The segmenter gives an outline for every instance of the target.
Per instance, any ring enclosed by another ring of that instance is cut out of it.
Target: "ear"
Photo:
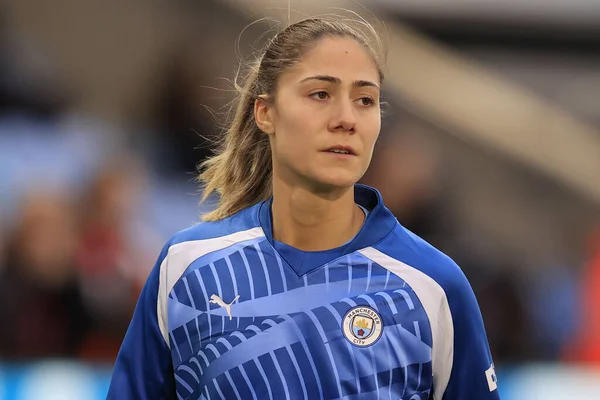
[[[256,123],[259,129],[265,133],[271,135],[275,133],[275,129],[274,124],[272,118],[272,108],[269,103],[265,95],[261,95],[255,100],[254,107],[254,115]]]

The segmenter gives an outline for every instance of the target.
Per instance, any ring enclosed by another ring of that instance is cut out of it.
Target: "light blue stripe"
[[[380,312],[375,302],[372,297],[366,294],[362,294],[356,297],[359,298],[366,300],[364,301],[367,301],[371,308],[372,308],[378,312]]]
[[[385,283],[384,288],[384,290],[388,288],[387,287],[389,280],[390,276],[390,272],[391,271],[387,270]]]
[[[187,328],[187,324],[183,324],[184,330],[190,347],[190,351],[192,354],[194,350],[192,344],[190,336]],[[180,303],[175,292],[176,291],[172,291],[172,296],[173,300],[179,303]],[[177,347],[178,347],[176,343],[175,345]],[[183,361],[182,358],[181,361]]]
[[[254,284],[253,277],[248,261],[244,252],[242,248],[239,252],[245,266],[248,277],[249,282],[251,299],[255,299]]]
[[[190,290],[187,277],[185,277],[181,280],[183,280],[186,290],[188,297],[193,308],[196,308],[194,300]],[[175,295],[175,293],[172,294]]]
[[[290,399],[287,381],[286,380],[282,370],[281,369],[279,362],[277,360],[273,351],[270,351],[269,353],[281,380],[286,395],[286,399]],[[273,320],[269,319],[268,319],[263,322],[271,327],[277,325]]]
[[[186,324],[195,319],[199,316],[203,314],[203,312],[189,306],[185,304],[179,302],[171,296],[169,296],[167,305],[169,314],[168,315],[168,321],[169,331],[174,331]]]
[[[254,361],[266,385],[268,391],[269,397],[270,400],[273,400],[273,396],[271,386],[270,388],[269,380],[268,380],[264,370],[260,362],[257,357]]]
[[[403,368],[404,372],[404,386],[402,392],[402,398],[404,398],[408,385],[408,366],[406,366]],[[392,378],[392,371],[390,371],[390,384],[391,386]]]
[[[270,277],[263,253],[258,244],[254,244],[254,247],[257,252],[262,266],[265,274],[266,283],[267,287],[267,293],[269,296],[272,294]]]
[[[419,323],[418,321],[414,321],[413,323],[414,325],[416,336],[417,338],[421,339],[421,336]]]
[[[225,376],[233,390],[234,390],[237,399],[241,399],[241,397],[238,390],[236,385],[234,383],[229,372],[225,372]]]
[[[210,263],[209,266],[210,269],[217,286],[217,293],[220,298],[222,298],[223,297],[221,285],[219,277],[215,269],[215,267],[213,263]]]
[[[204,297],[206,304],[206,310],[210,310],[210,308],[209,295],[206,289],[200,274],[198,270],[195,270],[194,272],[197,279],[202,290],[202,293],[204,293]],[[212,329],[211,316],[207,315],[209,330],[209,338],[212,337]]]
[[[365,292],[368,293],[369,291],[369,287],[371,279],[372,271],[372,261],[370,260],[368,260],[368,270],[366,287]]]
[[[237,279],[230,259],[229,256],[227,256],[224,258],[229,270],[231,280],[232,280],[234,291],[233,295],[235,296],[239,295],[238,289],[237,286]],[[236,316],[237,322],[237,326],[235,327],[239,330],[240,318]]]
[[[203,375],[203,369],[200,364],[196,357],[192,357],[190,360],[190,363],[192,363],[196,364],[199,370],[201,375]]]
[[[260,242],[265,240],[265,238],[261,236],[261,237],[251,239],[240,242],[233,244],[228,247],[214,251],[202,256],[197,259],[193,261],[189,268],[186,272],[186,275],[193,270],[196,270],[203,267],[227,257],[228,257],[239,251],[240,252],[244,248]]]
[[[351,295],[350,294],[352,290],[352,274],[353,266],[350,264],[348,264],[348,290],[347,295]]]
[[[230,384],[234,391],[238,399],[241,399],[241,397],[238,390],[236,385],[234,383],[228,370],[225,373],[226,378]],[[218,339],[217,339],[216,343],[221,343],[226,347],[228,351],[232,349],[234,347],[224,338],[220,338]]]
[[[239,365],[240,371],[248,387],[254,400],[258,400],[254,387],[251,384],[248,376],[246,372],[244,367],[240,365],[240,367]]]
[[[216,379],[217,378],[213,379],[213,382],[217,391],[217,392],[221,398],[221,400],[227,400],[220,389],[220,388]]]
[[[194,350],[187,326],[187,324],[185,324],[183,325],[184,329],[188,342],[188,343],[190,347],[190,353],[193,353]]]
[[[304,397],[302,398],[307,399],[308,397],[306,386],[305,384],[303,375],[301,371],[295,355],[292,350],[290,346],[285,346],[286,349],[298,376],[301,386]]]
[[[343,395],[338,369],[329,344],[326,336],[321,324],[316,317],[312,311],[305,313],[312,321],[320,335],[323,343],[328,355],[331,365],[333,371],[335,376],[335,381],[337,385],[339,396]]]
[[[398,293],[402,295],[409,308],[409,310],[413,310],[415,307],[413,302],[409,294],[406,290],[400,289],[396,290],[395,289],[394,293]]]
[[[212,351],[215,357],[215,359],[218,359],[221,355],[220,353],[214,344],[211,343],[206,346],[205,349],[210,350]]]
[[[427,362],[431,361],[431,354],[427,355],[427,350],[429,353],[431,349],[427,344],[423,343],[420,339],[414,336],[410,332],[398,325],[394,325],[389,327],[383,327],[383,333],[388,337],[397,353],[398,359],[401,365],[410,365],[410,364]],[[371,297],[367,295],[361,295],[369,304],[373,308],[378,311],[375,303]],[[398,334],[394,335],[390,335],[390,329],[393,329],[396,328]],[[400,343],[404,345],[403,347]]]
[[[210,364],[209,361],[207,357],[202,350],[200,351],[199,351],[197,355],[201,357],[204,361],[207,368]]]
[[[234,295],[238,295],[239,294],[237,286],[237,279],[229,256],[228,256],[224,258],[224,259],[226,263],[227,264],[234,290]]]
[[[340,398],[334,400],[380,400],[384,398],[382,393],[379,393],[379,390],[375,390],[370,392],[366,392],[350,395],[345,396]],[[390,385],[389,390],[389,397],[384,397],[391,399],[396,399],[399,397],[396,395],[392,396],[392,392],[396,393],[400,390],[402,383],[397,383],[393,385]],[[412,400],[419,399],[418,397],[412,398],[407,400]],[[399,399],[404,399],[404,396]]]
[[[393,300],[389,294],[385,292],[378,292],[374,295],[384,298],[387,302],[393,314],[394,315],[398,313],[398,312]]]
[[[194,309],[197,309],[192,295],[190,290],[188,281],[187,277],[184,277],[183,280],[186,290],[188,297]],[[200,330],[199,327],[198,318],[195,318],[195,323],[198,334],[199,332],[198,339],[199,340],[201,340]]]
[[[223,337],[221,337],[215,341],[218,345],[220,343],[224,345],[227,349],[227,350],[231,350],[233,347],[229,341]]]
[[[344,341],[347,350],[348,350],[353,366],[355,382],[355,386],[360,394],[361,388],[360,379],[360,375],[358,369],[358,365],[357,365],[352,346],[348,341]],[[325,308],[330,311],[330,312],[336,320],[338,325],[342,326],[342,316],[338,312],[333,306],[329,304]],[[349,379],[343,376],[342,380],[347,380]]]
[[[217,287],[217,293],[220,298],[223,299],[222,287],[221,286],[220,280],[215,268],[214,263],[210,262],[209,266]],[[222,320],[221,323],[222,327],[221,334],[225,333],[224,332],[225,320],[226,316],[222,316]]]
[[[185,371],[188,373],[195,379],[196,383],[199,383],[199,378],[195,372],[189,367],[185,365],[182,365],[177,369],[181,371]]]
[[[296,322],[292,318],[287,315],[280,316],[288,323],[290,323],[297,336],[300,338],[300,341],[306,356],[311,366],[318,388],[319,395],[321,400],[323,400],[324,396],[320,378],[314,361],[312,355],[304,338]]]
[[[388,394],[390,399],[392,399],[392,390],[393,374],[393,370],[391,367],[389,371]],[[392,354],[389,343],[387,341],[385,342],[386,346],[386,352],[388,355],[388,360],[392,366],[393,361],[391,355]],[[406,388],[406,382],[407,376],[408,366],[404,366],[405,374],[405,381],[404,388]],[[377,375],[376,377],[375,375],[376,379],[377,381]]]
[[[367,294],[362,294],[355,297],[358,299],[362,299],[369,303],[369,306],[376,311],[379,312],[379,309],[375,303],[375,299],[374,301],[373,298]]]
[[[254,330],[257,334],[234,347],[233,349],[227,352],[211,363],[205,374],[207,379],[209,380],[236,366],[257,358],[262,355],[270,351],[296,343],[301,340],[293,329],[293,322],[284,322],[264,331],[265,333],[256,327],[252,325],[246,328],[248,330]]]
[[[179,360],[180,364],[183,360],[183,359],[180,352],[172,332],[170,332],[171,342],[175,348],[176,351],[178,355],[180,362]]]
[[[396,353],[396,357],[398,366],[407,366],[413,364],[431,362],[431,348],[414,336],[409,331],[397,325],[388,329],[384,329],[384,333],[387,340],[389,341]],[[392,333],[392,329],[397,332]]]
[[[419,323],[418,321],[414,321],[413,324],[414,324],[415,332],[417,338],[421,339],[421,336]],[[418,392],[421,383],[422,371],[423,364],[421,362],[419,365],[418,380],[417,390]]]
[[[241,363],[238,367],[249,389],[250,390],[254,400],[258,400],[253,386],[250,381],[245,369]],[[244,335],[239,332],[235,331],[237,332],[233,332],[231,336],[237,337],[238,338],[243,342],[247,340],[247,339]]]
[[[281,275],[283,284],[283,288],[284,292],[287,291],[287,280],[284,272],[281,258],[277,252],[275,252],[275,257],[280,270]]]
[[[177,374],[175,374],[175,377],[176,381],[180,383],[190,394],[193,393],[193,390],[191,386]]]

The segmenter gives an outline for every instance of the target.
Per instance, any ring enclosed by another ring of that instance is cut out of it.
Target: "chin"
[[[345,174],[336,174],[334,175],[330,174],[323,176],[318,176],[315,180],[320,187],[332,189],[339,189],[346,188],[354,186],[360,178],[359,174],[351,173]]]

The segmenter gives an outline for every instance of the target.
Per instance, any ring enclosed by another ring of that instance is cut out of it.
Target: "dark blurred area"
[[[224,78],[232,78],[237,68],[236,39],[242,47],[253,43],[269,26],[256,25],[239,34],[248,23],[273,11],[264,1],[251,6],[236,1],[174,2],[61,1],[50,3],[12,0],[0,6],[0,321],[0,359],[9,364],[59,359],[109,366],[114,361],[140,290],[164,242],[177,231],[195,223],[211,203],[198,207],[199,193],[193,181],[196,165],[210,153],[210,143],[219,131],[214,116],[233,94]],[[563,14],[550,7],[545,13],[530,7],[502,13],[499,0],[487,8],[473,1],[454,7],[434,1],[401,3],[373,1],[376,15],[386,16],[392,36],[397,23],[402,41],[390,41],[401,62],[388,66],[387,113],[371,167],[362,181],[378,188],[401,223],[452,257],[463,268],[479,300],[495,361],[502,370],[531,365],[575,366],[600,364],[600,75],[600,9],[588,1],[563,2]],[[0,398],[22,398],[2,391],[0,378]],[[545,379],[533,373],[521,379]],[[420,66],[417,60],[437,60]]]

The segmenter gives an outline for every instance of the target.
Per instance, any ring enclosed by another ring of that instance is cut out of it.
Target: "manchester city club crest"
[[[349,310],[344,317],[343,322],[343,331],[345,338],[353,344],[359,347],[365,347],[373,344],[379,339],[382,333],[382,323],[380,315],[373,308],[362,306],[357,306]]]

